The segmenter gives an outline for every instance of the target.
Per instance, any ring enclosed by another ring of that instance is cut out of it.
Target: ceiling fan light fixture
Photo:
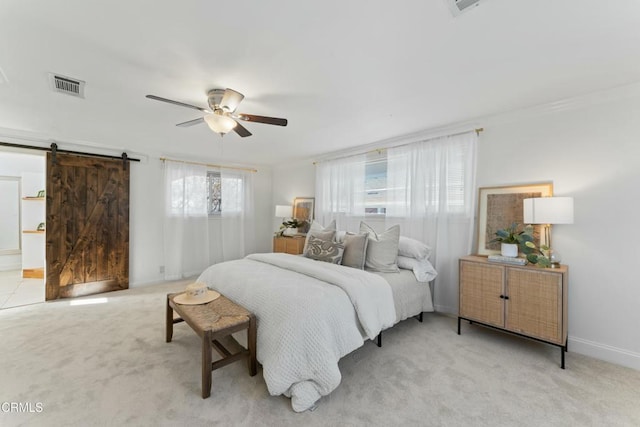
[[[215,114],[211,114],[205,115],[204,119],[207,124],[211,130],[223,136],[235,128],[237,124],[237,122],[231,118],[226,116],[214,113]]]

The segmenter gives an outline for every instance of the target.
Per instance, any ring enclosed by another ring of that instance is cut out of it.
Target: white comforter
[[[338,359],[363,345],[365,337],[372,339],[382,330],[392,326],[396,318],[391,287],[382,277],[360,270],[281,253],[250,255],[243,259],[213,265],[203,272],[198,279],[253,312],[257,318],[257,358],[262,363],[264,379],[271,394],[291,396],[293,410],[298,412],[310,409],[321,396],[327,395],[339,385],[341,377],[338,365]]]

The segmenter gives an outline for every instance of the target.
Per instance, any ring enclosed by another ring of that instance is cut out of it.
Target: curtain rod
[[[403,143],[386,147],[374,149],[360,153],[350,154],[342,156],[331,158],[324,160],[314,161],[313,165],[326,161],[330,160],[334,160],[347,158],[364,154],[376,153],[380,154],[390,148],[395,148],[404,146],[412,144],[417,141],[413,141],[415,142]],[[465,134],[474,131],[478,135],[485,130],[483,128],[477,128],[467,131],[461,132],[457,132],[452,134],[444,135],[442,136],[453,136]],[[428,138],[427,140],[431,139],[440,138],[438,137],[434,137],[432,138]]]
[[[229,169],[246,171],[253,172],[258,172],[258,169],[239,167],[229,166],[223,165],[213,164],[198,162],[189,161],[173,159],[164,157],[160,157],[160,161],[169,161],[178,163],[182,163],[196,165],[212,167],[224,169]]]
[[[127,157],[125,152],[123,152],[123,156],[118,156],[99,154],[67,150],[58,149],[57,144],[53,143],[51,147],[45,147],[29,145],[4,142],[0,141],[0,146],[4,146],[16,148],[21,148],[37,150],[44,151],[54,151],[54,144],[55,146],[55,151],[58,153],[71,154],[103,158],[117,160],[122,160],[124,156],[128,161],[140,162],[140,159],[133,158]]]

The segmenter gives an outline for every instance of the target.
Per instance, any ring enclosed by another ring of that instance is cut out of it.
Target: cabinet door
[[[507,294],[509,298],[506,305],[506,329],[562,345],[562,274],[539,270],[507,268]]]
[[[286,248],[285,252],[290,254],[297,255],[303,253],[304,239],[300,238],[286,238]]]
[[[274,237],[273,242],[273,252],[286,252],[286,238],[282,237]]]
[[[503,266],[465,261],[460,261],[460,302],[460,316],[498,327],[504,327],[504,300],[499,296],[504,295],[504,268]]]

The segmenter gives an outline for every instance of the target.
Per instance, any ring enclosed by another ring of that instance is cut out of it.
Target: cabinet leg
[[[458,317],[457,324],[457,332],[459,336],[461,333],[461,319],[462,318]]]
[[[564,347],[561,347],[561,369],[565,369],[565,357],[566,347],[562,346]]]

